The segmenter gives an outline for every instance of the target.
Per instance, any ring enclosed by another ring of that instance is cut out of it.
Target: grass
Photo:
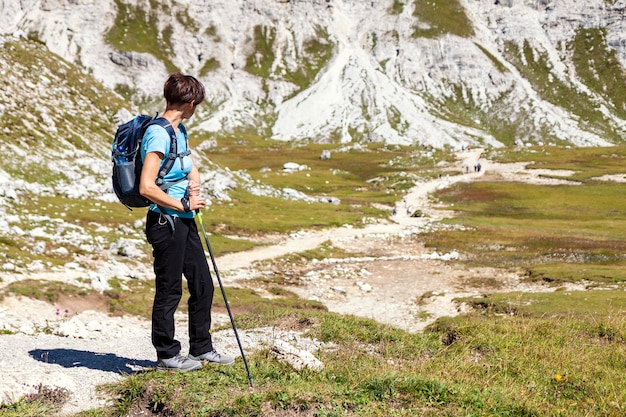
[[[150,372],[128,376],[121,382],[103,387],[118,399],[112,408],[82,415],[127,415],[130,411],[149,410],[158,415],[229,416],[291,415],[314,416],[403,416],[416,415],[439,416],[585,416],[619,416],[626,401],[626,392],[619,382],[625,367],[620,359],[626,352],[623,302],[625,297],[611,294],[613,312],[609,315],[601,300],[607,293],[590,293],[598,310],[580,308],[583,298],[570,299],[576,293],[559,292],[544,295],[507,294],[498,296],[501,304],[513,299],[526,310],[506,310],[506,316],[495,308],[479,308],[477,313],[452,320],[441,320],[422,334],[412,334],[365,319],[329,313],[321,309],[302,306],[297,311],[248,294],[251,311],[243,316],[243,326],[254,326],[257,321],[279,327],[284,323],[297,323],[307,334],[329,344],[315,355],[326,365],[321,372],[305,371],[297,372],[276,360],[265,350],[248,356],[254,383],[254,390],[249,390],[245,371],[241,363],[225,368],[206,367],[197,372],[186,374]],[[256,317],[249,323],[247,317]]]
[[[293,144],[267,140],[254,135],[219,137],[221,147],[199,153],[218,167],[226,167],[232,171],[245,171],[258,183],[273,186],[278,194],[285,188],[293,188],[321,201],[336,198],[340,203],[294,201],[276,196],[257,196],[241,187],[229,191],[232,201],[215,200],[205,211],[204,221],[214,253],[218,256],[227,253],[242,251],[263,244],[265,234],[296,232],[302,229],[324,228],[352,224],[357,226],[369,224],[373,219],[385,218],[390,214],[392,206],[417,179],[435,177],[441,170],[435,163],[442,158],[450,158],[449,154],[439,151],[369,144],[361,150],[340,150],[339,145],[299,143]],[[35,262],[47,267],[59,267],[72,260],[77,253],[95,259],[106,254],[112,243],[130,239],[149,260],[150,250],[143,233],[145,209],[129,210],[117,202],[111,203],[92,199],[74,198],[52,191],[45,194],[30,192],[25,188],[12,208],[30,220],[24,231],[41,230],[41,235],[33,236],[29,233],[13,233],[0,237],[0,261],[23,268]],[[67,181],[59,174],[51,175],[40,164],[19,174],[25,181],[50,185],[51,190],[60,182]],[[291,173],[282,172],[283,163],[293,161],[309,166],[309,170]],[[319,157],[324,148],[333,151],[330,159],[322,161]],[[194,146],[206,139],[201,135],[193,136]],[[44,245],[40,251],[32,251],[34,245]],[[138,260],[118,257],[125,262],[134,262]]]
[[[465,232],[445,231],[427,238],[427,245],[445,251],[455,249],[470,253],[473,261],[480,263],[506,265],[528,265],[557,262],[592,263],[609,263],[622,270],[623,234],[619,225],[624,219],[625,213],[615,200],[601,193],[620,193],[624,188],[617,185],[592,187],[580,186],[564,186],[542,187],[517,184],[481,183],[467,186],[455,186],[437,195],[444,201],[456,200],[455,208],[459,216],[449,221],[450,224],[461,224],[470,230]]]
[[[94,291],[61,282],[33,280],[27,279],[28,280],[17,281],[11,284],[0,293],[3,297],[6,294],[12,294],[25,297],[54,303],[58,301],[61,294],[72,297],[79,297],[88,295]]]
[[[626,80],[626,72],[620,64],[615,50],[609,46],[606,36],[606,29],[589,29],[580,29],[573,41],[571,48],[574,54],[573,58],[577,73],[581,76],[583,82],[601,97],[605,97],[610,104],[610,110],[623,119],[626,115],[626,95],[620,87]]]
[[[288,66],[282,65],[275,67],[276,63],[277,47],[276,42],[277,34],[275,28],[258,25],[254,27],[253,35],[250,40],[252,53],[247,57],[244,69],[249,73],[265,79],[281,79],[292,83],[298,86],[298,91],[306,89],[313,81],[321,69],[325,67],[332,56],[334,45],[329,34],[321,27],[314,27],[315,36],[305,39],[297,52],[297,64]],[[267,88],[266,82],[263,88]],[[294,90],[294,95],[298,92]]]
[[[468,38],[474,35],[474,30],[469,19],[466,15],[463,7],[458,0],[438,0],[426,1],[420,0],[415,2],[415,6],[413,15],[419,22],[414,31],[413,37],[422,37],[433,38],[448,34]],[[399,10],[400,6],[396,3],[391,7],[395,10]]]
[[[587,300],[574,293],[558,292],[549,294],[501,294],[490,299],[491,305],[516,303],[517,309],[480,308],[476,314],[451,320],[441,320],[422,334],[412,334],[368,320],[326,312],[322,309],[303,306],[297,310],[249,294],[232,305],[248,305],[251,310],[244,315],[243,326],[254,326],[257,321],[280,327],[280,323],[298,323],[308,334],[335,347],[323,349],[315,355],[326,365],[320,373],[309,371],[296,372],[272,358],[266,350],[253,354],[248,357],[255,387],[251,392],[242,364],[224,368],[208,367],[189,374],[153,372],[130,375],[119,383],[103,386],[118,399],[112,408],[79,413],[80,416],[128,415],[132,411],[149,410],[158,415],[223,416],[287,415],[320,416],[328,415],[391,416],[425,415],[430,416],[543,416],[619,416],[626,401],[626,393],[621,385],[616,385],[624,371],[622,358],[625,352],[624,296],[606,292],[586,293],[586,298],[594,298],[591,309],[582,307]],[[0,408],[0,416],[19,415],[19,405]],[[608,294],[612,311],[609,315],[603,300]]]
[[[443,151],[434,151],[430,157],[429,152],[412,147],[394,146],[386,147],[380,144],[364,144],[362,149],[344,150],[336,144],[293,143],[274,141],[251,135],[244,136],[223,138],[219,148],[208,151],[204,155],[220,166],[229,167],[232,171],[244,170],[250,174],[253,179],[277,188],[293,188],[309,195],[318,196],[328,195],[337,197],[348,204],[370,205],[374,202],[391,204],[401,198],[403,192],[413,186],[416,179],[424,177],[434,177],[440,172],[435,163],[441,159],[448,160],[452,155]],[[287,162],[295,162],[309,169],[292,173],[283,172],[283,165]],[[324,160],[319,158],[323,150],[331,150],[331,158]],[[338,209],[344,209],[343,203]],[[202,141],[202,137],[194,140]]]
[[[593,132],[609,141],[621,142],[623,134],[620,129],[607,119],[602,109],[597,103],[599,97],[610,102],[612,109],[623,102],[622,93],[607,92],[606,87],[616,85],[624,76],[622,70],[616,68],[615,57],[608,52],[604,38],[593,31],[583,31],[575,39],[573,44],[568,47],[573,50],[575,63],[585,79],[590,82],[595,77],[597,70],[593,64],[604,52],[607,56],[601,56],[608,60],[600,66],[608,65],[608,71],[616,70],[616,74],[606,80],[607,86],[598,85],[598,81],[593,81],[592,88],[598,94],[598,98],[564,81],[554,72],[546,52],[535,50],[529,42],[525,40],[521,50],[517,45],[510,42],[505,45],[506,57],[531,84],[543,99],[572,113],[579,117],[579,124],[582,129]]]
[[[206,210],[205,225],[211,228],[219,226],[223,233],[240,233],[261,234],[268,231],[283,233],[295,230],[331,227],[338,227],[345,224],[364,225],[363,217],[381,217],[381,210],[367,207],[351,208],[338,207],[328,203],[311,203],[299,201],[282,200],[278,198],[253,196],[245,192],[233,192],[234,203],[216,203]],[[259,213],[263,213],[263,216],[255,216]]]
[[[209,231],[218,230],[222,234],[256,235],[271,232],[286,233],[302,229],[340,226],[344,224],[364,225],[371,218],[383,218],[388,216],[394,203],[402,198],[403,192],[413,186],[418,177],[434,177],[441,171],[434,163],[446,154],[440,151],[429,157],[427,151],[398,146],[386,147],[379,144],[365,145],[362,150],[343,151],[334,144],[290,143],[267,140],[253,135],[221,138],[219,148],[206,151],[202,154],[218,166],[227,167],[232,171],[246,171],[257,183],[269,185],[279,191],[285,188],[291,188],[319,199],[337,198],[341,201],[339,205],[322,202],[294,201],[273,196],[257,196],[239,188],[231,192],[232,201],[217,201],[206,210],[205,223]],[[282,165],[290,161],[309,167],[305,171],[286,173]],[[331,150],[331,158],[326,160],[319,159],[323,150]],[[199,136],[193,140],[201,143],[205,138]]]
[[[69,391],[62,388],[51,388],[40,385],[36,387],[36,392],[25,396],[14,404],[0,406],[0,415],[11,415],[25,417],[32,417],[53,415],[59,412],[65,402],[69,397]]]
[[[122,381],[102,387],[114,397],[113,406],[79,413],[80,417],[129,415],[248,416],[622,416],[626,405],[626,390],[623,383],[626,334],[624,184],[598,181],[600,175],[623,174],[626,147],[588,148],[541,147],[491,153],[490,158],[503,162],[526,161],[533,168],[573,170],[573,186],[532,185],[494,180],[457,185],[437,193],[434,198],[457,211],[457,217],[442,223],[436,232],[424,232],[415,238],[440,252],[459,250],[470,265],[523,269],[529,282],[551,283],[557,291],[546,293],[490,293],[456,300],[474,307],[470,314],[438,320],[422,333],[413,334],[366,319],[329,312],[321,303],[301,299],[283,288],[284,276],[255,282],[273,296],[269,300],[249,288],[226,288],[240,329],[264,326],[299,331],[326,344],[314,354],[326,365],[321,372],[296,371],[274,359],[267,349],[248,355],[256,388],[250,391],[241,361],[231,368],[208,367],[190,374],[148,372],[126,376]],[[216,202],[206,210],[206,224],[216,255],[247,249],[261,243],[265,234],[284,234],[303,229],[365,224],[370,218],[386,218],[390,207],[420,178],[435,178],[441,171],[435,163],[452,158],[448,153],[408,147],[365,144],[362,149],[341,149],[339,144],[286,143],[266,140],[251,133],[219,137],[220,146],[201,155],[221,167],[249,173],[255,181],[278,189],[293,188],[312,196],[340,198],[342,204],[310,203],[255,195],[241,188],[231,190],[232,202]],[[62,172],[52,173],[36,163],[2,166],[13,178],[43,185],[50,191],[38,196],[24,188],[10,208],[28,218],[27,231],[0,236],[1,264],[61,266],[80,254],[89,258],[123,237],[144,241],[141,229],[144,210],[129,211],[117,204],[57,195],[54,186],[67,180]],[[2,51],[17,72],[50,78],[61,101],[67,102],[73,116],[48,112],[57,126],[67,127],[59,141],[41,127],[41,106],[24,103],[26,113],[7,113],[0,126],[7,139],[18,137],[25,149],[56,151],[61,140],[79,152],[90,152],[89,138],[109,137],[112,121],[102,117],[126,105],[69,63],[46,54],[37,42],[6,42]],[[601,29],[584,29],[567,45],[577,73],[594,94],[583,94],[555,77],[546,55],[532,49],[532,44],[506,45],[508,59],[544,99],[579,116],[582,127],[611,139],[622,140],[598,108],[597,95],[615,115],[624,115],[624,74]],[[118,278],[110,280],[111,289],[100,294],[69,284],[26,280],[5,286],[2,292],[56,303],[62,297],[103,300],[110,314],[149,317],[153,290],[151,282]],[[276,31],[258,26],[250,43],[257,54],[249,56],[245,70],[260,77],[287,80],[304,90],[332,56],[334,44],[323,30],[302,45],[296,70],[274,71]],[[117,0],[118,15],[106,40],[117,50],[152,53],[174,71],[170,28],[159,37],[151,13]],[[415,1],[415,37],[473,36],[473,30],[458,1]],[[445,118],[468,126],[481,127],[507,144],[524,133],[525,114],[506,121],[489,118],[463,99],[462,88],[453,86]],[[40,386],[37,393],[0,408],[0,416],[45,416],[57,414],[68,393]],[[303,264],[309,260],[351,255],[326,243],[317,249],[284,257],[271,265]],[[281,167],[290,160],[309,166],[308,170],[286,174]],[[173,17],[197,32],[199,25],[184,10]],[[389,13],[402,14],[411,2],[395,0],[389,4]],[[217,69],[220,64],[209,56],[200,72],[206,74]],[[34,238],[28,233],[36,227],[59,238]],[[495,57],[477,45],[501,73],[507,70]],[[226,304],[217,291],[214,309],[223,313]],[[488,277],[479,277],[492,290],[502,290]],[[509,108],[506,92],[494,105]],[[46,243],[42,254],[31,250],[36,242]],[[330,160],[319,159],[322,149],[333,151]],[[398,129],[403,124],[390,108],[390,117]],[[150,1],[153,13],[169,11]],[[11,77],[5,77],[0,83],[9,92]],[[205,32],[219,42],[215,26]],[[568,291],[572,283],[590,291]],[[0,337],[10,337],[10,331],[1,330]],[[50,74],[63,74],[64,83]],[[192,137],[198,143],[207,137]]]
[[[561,185],[553,186],[497,181],[488,181],[458,184],[436,193],[436,198],[452,206],[458,215],[445,223],[462,226],[465,231],[446,230],[424,236],[427,246],[437,248],[442,251],[457,250],[468,254],[471,264],[526,268],[529,277],[551,281],[577,281],[591,279],[603,282],[622,282],[624,275],[624,235],[621,225],[626,218],[626,212],[618,196],[624,192],[626,185],[621,183],[596,181],[597,176],[617,173],[622,169],[619,162],[625,150],[621,147],[610,148],[566,150],[546,147],[546,154],[532,153],[526,155],[537,159],[530,167],[549,169],[575,169],[575,173],[571,178],[580,181],[575,185]],[[517,160],[523,156],[513,153],[500,156],[501,160]]]
[[[607,316],[607,312],[614,310],[622,310],[626,304],[626,293],[623,285],[606,285],[601,291],[580,291],[560,289],[555,293],[538,293],[522,292],[486,294],[477,298],[463,298],[458,301],[468,303],[480,313],[485,312],[492,315],[502,314],[513,315],[529,318],[547,318],[590,321],[595,317]],[[625,343],[626,329],[622,328],[618,331],[607,331],[611,338]],[[598,323],[599,328],[607,325]]]
[[[115,23],[106,35],[106,41],[112,46],[122,51],[131,52],[150,53],[163,62],[170,73],[178,70],[170,58],[174,53],[171,39],[172,29],[171,25],[160,31],[156,24],[159,13],[170,15],[170,11],[163,6],[152,2],[150,10],[140,6],[131,6],[120,0],[116,0],[117,13]],[[187,20],[191,19],[183,13],[177,16],[179,20],[183,19]]]
[[[268,349],[247,354],[255,387],[250,391],[242,362],[227,368],[207,367],[189,374],[146,372],[127,376],[121,382],[101,387],[115,399],[110,407],[78,413],[78,417],[130,415],[148,411],[155,415],[218,416],[520,416],[621,416],[626,405],[626,388],[622,385],[626,349],[626,300],[623,267],[625,211],[622,207],[623,185],[595,180],[598,175],[619,173],[626,150],[617,147],[597,149],[529,149],[519,152],[495,151],[491,156],[503,162],[527,160],[537,169],[574,169],[579,185],[552,186],[505,182],[487,175],[482,180],[437,191],[436,198],[459,213],[445,224],[464,227],[464,232],[449,228],[430,233],[425,231],[417,238],[442,251],[449,247],[471,256],[466,262],[494,267],[525,267],[528,281],[550,282],[557,291],[543,293],[495,292],[456,300],[473,307],[469,314],[438,319],[422,333],[414,334],[367,319],[333,313],[317,302],[303,300],[280,287],[284,281],[267,279],[258,283],[273,295],[269,300],[250,288],[226,288],[241,330],[265,326],[299,331],[324,343],[314,355],[325,364],[322,371],[295,371],[272,357]],[[216,152],[210,156],[217,163],[237,165],[230,160],[247,149],[251,159],[241,159],[240,168],[254,172],[266,165],[277,171],[280,162],[298,156],[311,167],[310,174],[320,175],[328,167],[313,159],[319,150],[272,144],[265,159],[255,156],[259,147],[232,143],[229,152]],[[209,216],[227,224],[241,224],[241,229],[262,234],[264,229],[283,230],[280,226],[286,219],[266,220],[273,207],[245,194],[236,194],[240,200],[232,207],[243,205],[247,208],[229,220],[218,208]],[[339,181],[338,191],[351,182],[390,174],[384,160],[397,160],[399,165],[410,163],[411,153],[400,148],[373,153],[370,167],[361,167]],[[141,300],[149,299],[150,286],[115,281],[110,295],[112,310],[140,315]],[[350,255],[326,243],[317,249],[279,259],[278,264],[297,264],[309,260]],[[0,408],[0,416],[25,415],[22,403]],[[245,219],[244,213],[257,212],[259,227]],[[306,214],[290,203],[291,214],[302,221]],[[223,299],[216,293],[215,310],[224,311]],[[572,283],[586,287],[588,291],[567,290]],[[47,291],[51,293],[72,291],[67,288]],[[283,216],[278,206],[273,206],[277,217]],[[299,180],[288,176],[295,188]],[[332,215],[328,212],[320,212],[320,218]],[[125,292],[126,285],[138,285]],[[497,284],[488,287],[501,292]]]
[[[584,182],[592,182],[596,178],[605,175],[624,174],[623,166],[626,160],[626,146],[612,146],[610,147],[569,148],[557,147],[532,147],[520,150],[499,152],[499,151],[492,152],[488,157],[494,161],[509,162],[527,162],[530,169],[541,169],[570,170],[574,173],[567,179]]]

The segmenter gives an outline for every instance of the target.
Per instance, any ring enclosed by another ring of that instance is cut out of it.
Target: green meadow
[[[122,382],[100,387],[115,399],[109,407],[81,412],[78,417],[135,416],[142,412],[160,416],[623,416],[626,408],[626,293],[624,289],[624,184],[599,180],[600,176],[622,174],[626,147],[582,149],[549,148],[487,152],[484,157],[497,162],[527,162],[529,168],[573,171],[568,185],[538,185],[506,181],[488,172],[479,180],[440,190],[430,198],[455,211],[456,216],[444,222],[456,226],[419,235],[415,238],[440,251],[458,250],[467,265],[522,270],[528,282],[543,282],[555,291],[536,293],[496,293],[458,300],[472,306],[471,313],[439,319],[418,335],[366,319],[332,313],[319,303],[300,299],[273,282],[265,282],[274,296],[269,300],[246,288],[226,288],[240,329],[271,325],[278,329],[296,328],[328,345],[315,354],[325,365],[321,372],[294,370],[274,360],[267,350],[247,354],[255,389],[250,389],[242,362],[227,368],[206,367],[190,374],[150,372],[126,376]],[[229,232],[215,235],[221,253],[237,250],[227,233],[255,236],[310,228],[331,227],[365,218],[389,216],[387,207],[399,199],[415,179],[438,176],[437,159],[426,157],[426,150],[378,147],[342,153],[333,148],[331,160],[319,160],[322,145],[290,144],[249,139],[231,143],[207,155],[214,163],[235,170],[245,170],[254,178],[277,187],[290,187],[310,194],[340,197],[342,205],[283,201],[236,190],[230,203],[213,204],[205,216],[208,229]],[[150,283],[142,283],[125,292],[117,285],[105,295],[111,314],[148,315]],[[63,393],[42,388],[40,393],[0,409],[0,416],[40,416],[53,414],[63,400]],[[5,291],[47,300],[60,292],[91,297],[77,289],[26,281],[9,285]],[[285,160],[308,165],[311,170],[287,174],[281,171]],[[324,258],[328,247],[300,254],[303,259]],[[110,217],[112,223],[127,221],[124,214]],[[586,290],[572,291],[567,284],[581,284]],[[216,309],[224,308],[223,300],[216,294]]]

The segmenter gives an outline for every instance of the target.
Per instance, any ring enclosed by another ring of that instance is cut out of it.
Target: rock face
[[[606,145],[626,138],[624,123],[626,108],[617,87],[623,85],[626,60],[625,1],[455,0],[439,4],[402,0],[373,1],[351,0],[190,0],[175,2],[92,0],[25,0],[0,2],[1,33],[38,38],[63,59],[81,64],[108,88],[125,85],[140,96],[159,96],[165,75],[175,69],[199,76],[207,87],[212,109],[199,112],[200,127],[210,132],[249,127],[281,141],[308,138],[346,142],[367,140],[436,146],[482,143],[492,145],[549,141],[579,145]]]

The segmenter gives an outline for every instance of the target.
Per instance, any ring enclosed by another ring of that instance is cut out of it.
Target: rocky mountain
[[[7,0],[0,2],[1,31],[6,37],[35,39],[44,44],[49,51],[87,71],[107,89],[114,90],[137,103],[153,103],[150,98],[159,97],[165,74],[176,69],[199,76],[208,88],[209,103],[197,117],[197,128],[212,132],[253,132],[279,140],[312,140],[329,142],[382,141],[389,143],[435,145],[483,144],[494,146],[540,142],[586,146],[620,143],[626,136],[626,95],[623,88],[626,77],[626,33],[624,20],[626,4],[623,0],[366,0]],[[118,109],[111,108],[106,117],[110,120]]]
[[[0,281],[9,282],[2,272],[40,271],[59,268],[105,286],[109,277],[139,275],[143,269],[115,260],[120,256],[140,259],[148,252],[141,228],[142,211],[129,212],[117,202],[110,186],[110,145],[116,125],[136,112],[162,111],[161,86],[168,72],[178,70],[198,76],[207,87],[209,98],[189,123],[195,137],[205,141],[197,146],[206,194],[217,200],[229,200],[229,190],[239,186],[256,195],[303,199],[310,196],[288,194],[252,179],[248,174],[214,166],[201,152],[223,134],[249,134],[285,141],[315,140],[345,147],[372,140],[390,144],[429,145],[438,148],[468,144],[487,146],[544,143],[581,146],[601,146],[625,141],[626,93],[624,89],[626,56],[625,1],[601,0],[445,0],[175,0],[0,0],[0,144],[6,152],[0,167]],[[95,260],[105,258],[106,267],[92,267]]]

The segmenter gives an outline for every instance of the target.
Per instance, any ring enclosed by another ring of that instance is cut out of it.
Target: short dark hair
[[[179,104],[190,103],[192,100],[196,106],[205,100],[205,89],[201,82],[191,75],[185,75],[179,72],[177,72],[169,75],[169,76],[164,85],[164,97],[168,103],[175,104]]]

